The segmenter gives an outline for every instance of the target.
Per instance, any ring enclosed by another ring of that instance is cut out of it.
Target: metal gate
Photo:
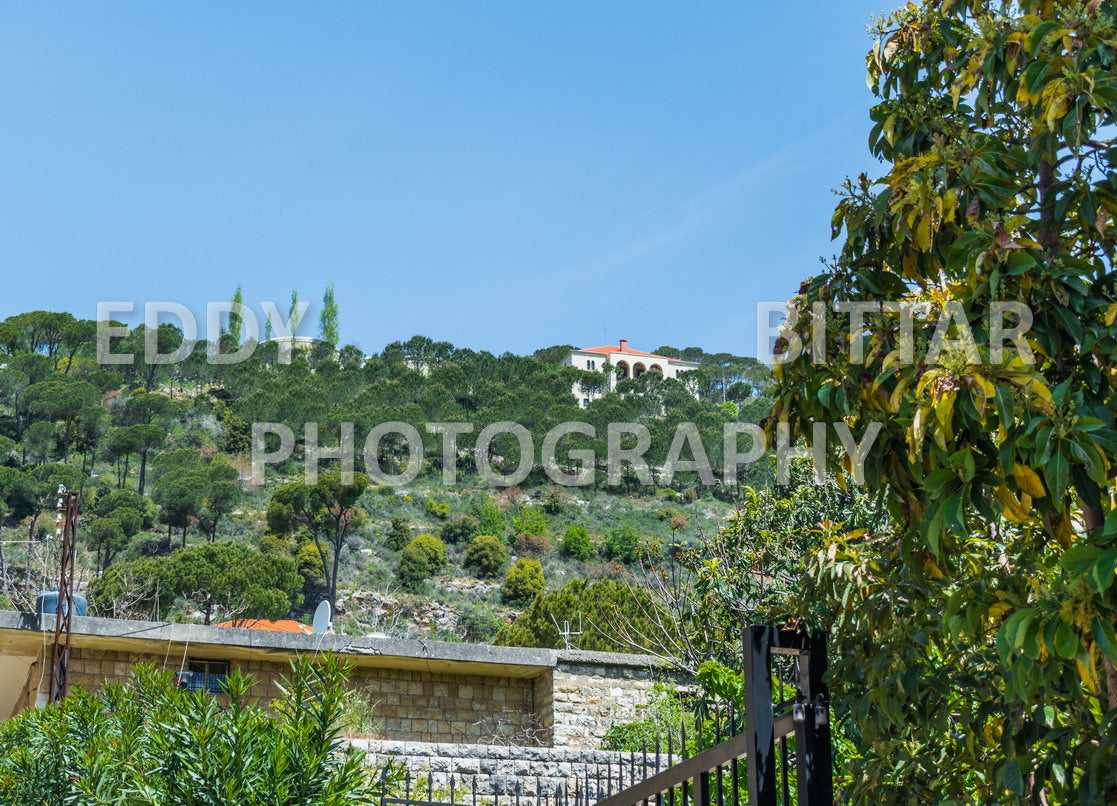
[[[826,633],[807,634],[766,626],[750,626],[742,633],[744,721],[732,700],[711,708],[714,745],[703,749],[702,729],[697,730],[697,752],[689,758],[685,727],[676,745],[669,732],[665,747],[657,738],[654,745],[630,754],[629,764],[608,764],[550,789],[537,783],[526,792],[522,782],[480,781],[477,775],[449,775],[448,791],[437,797],[430,773],[413,781],[408,772],[403,797],[381,797],[380,806],[531,806],[635,806],[830,806],[833,802],[832,763],[827,689],[822,679],[826,666]]]
[[[826,668],[826,633],[807,634],[769,626],[749,626],[744,632],[744,731],[599,801],[600,806],[677,806],[712,806],[739,805],[757,806],[832,806],[833,790],[828,691],[822,679]]]

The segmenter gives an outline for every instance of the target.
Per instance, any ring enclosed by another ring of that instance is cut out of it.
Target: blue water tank
[[[59,590],[50,590],[40,591],[36,599],[36,614],[40,615],[47,614],[57,614],[59,609]],[[87,615],[87,599],[85,595],[80,593],[73,593],[73,599],[74,615],[83,616]]]

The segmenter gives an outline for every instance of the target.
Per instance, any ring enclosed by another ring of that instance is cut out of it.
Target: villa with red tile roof
[[[564,365],[576,367],[583,370],[603,372],[606,365],[610,365],[613,371],[607,375],[606,385],[602,388],[587,388],[576,382],[572,390],[582,408],[588,407],[591,401],[597,399],[614,390],[619,382],[632,378],[637,378],[647,372],[658,372],[666,378],[679,379],[696,396],[696,389],[679,374],[699,368],[699,364],[628,348],[628,339],[620,339],[619,345],[615,345],[571,350],[563,361]]]

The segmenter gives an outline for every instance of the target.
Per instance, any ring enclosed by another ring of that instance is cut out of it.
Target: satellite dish
[[[312,622],[312,632],[319,635],[326,634],[329,629],[331,621],[331,607],[328,601],[324,600],[317,606]]]

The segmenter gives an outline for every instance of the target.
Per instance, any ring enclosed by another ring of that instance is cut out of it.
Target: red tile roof
[[[661,355],[634,350],[626,347],[622,352],[619,346],[602,346],[604,347],[586,348],[579,350],[579,352],[585,352],[601,354],[617,353],[621,353],[660,359],[666,361],[675,360]]]

